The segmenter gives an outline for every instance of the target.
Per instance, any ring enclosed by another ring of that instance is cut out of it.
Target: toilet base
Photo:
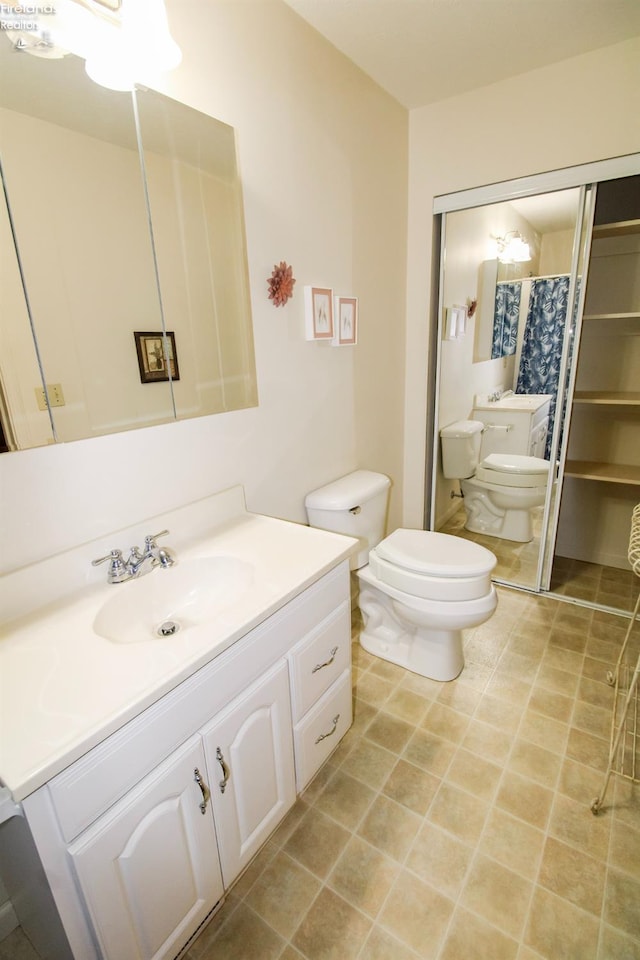
[[[469,531],[521,543],[530,542],[533,538],[533,530],[531,512],[527,510],[506,510],[501,517],[484,513],[480,516],[468,510],[465,528]]]
[[[501,487],[471,478],[460,482],[466,516],[465,528],[469,531],[521,543],[530,542],[533,538],[533,510],[545,504],[546,486],[530,488],[518,487],[511,488]]]
[[[360,645],[368,652],[420,675],[438,681],[449,681],[455,679],[461,672],[464,666],[461,630],[433,629],[402,621],[395,615],[393,601],[379,591],[367,588],[362,584],[360,590],[359,604],[364,624],[360,637]]]

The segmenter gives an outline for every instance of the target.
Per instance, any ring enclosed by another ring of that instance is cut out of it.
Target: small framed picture
[[[168,331],[166,335],[160,332],[134,332],[141,382],[143,384],[170,380],[175,381],[180,380],[174,333]]]
[[[355,345],[357,341],[358,305],[358,298],[336,296],[334,303],[335,325],[336,329],[333,341],[333,345]]]
[[[305,300],[305,334],[307,340],[334,340],[333,291],[329,288],[306,286],[304,290]]]

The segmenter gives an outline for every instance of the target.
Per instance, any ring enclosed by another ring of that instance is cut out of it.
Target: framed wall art
[[[148,383],[172,380],[176,381],[180,380],[174,332],[167,331],[165,336],[162,331],[156,332],[141,332],[134,332],[141,383]]]
[[[335,333],[333,340],[333,345],[339,346],[346,345],[355,345],[357,341],[358,307],[358,302],[357,298],[336,296],[334,301]]]
[[[305,286],[304,290],[305,300],[305,335],[307,340],[333,340],[334,336],[333,291],[329,288]]]

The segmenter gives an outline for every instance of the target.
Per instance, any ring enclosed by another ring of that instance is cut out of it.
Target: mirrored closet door
[[[577,601],[615,609],[630,609],[633,579],[626,558],[631,511],[640,498],[640,393],[640,332],[640,212],[634,209],[632,197],[640,198],[640,158],[634,157],[593,165],[601,175],[586,183],[585,169],[554,178],[565,188],[552,190],[553,174],[436,199],[435,211],[442,213],[435,387],[429,455],[432,462],[427,527],[474,540],[487,546],[498,557],[494,580],[528,590],[557,593]]]

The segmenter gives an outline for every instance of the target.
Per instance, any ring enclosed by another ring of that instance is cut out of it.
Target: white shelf
[[[583,314],[583,320],[588,321],[604,321],[627,320],[640,320],[640,312],[628,312],[624,313],[598,314]]]
[[[565,467],[565,476],[583,479],[602,481],[610,483],[640,485],[640,466],[608,463],[595,461],[567,460]]]
[[[598,225],[594,225],[593,230],[593,240],[599,239],[629,235],[640,234],[640,218],[630,220]]]
[[[640,405],[640,391],[593,391],[577,390],[574,395],[574,403],[601,405],[624,406],[633,406]]]

